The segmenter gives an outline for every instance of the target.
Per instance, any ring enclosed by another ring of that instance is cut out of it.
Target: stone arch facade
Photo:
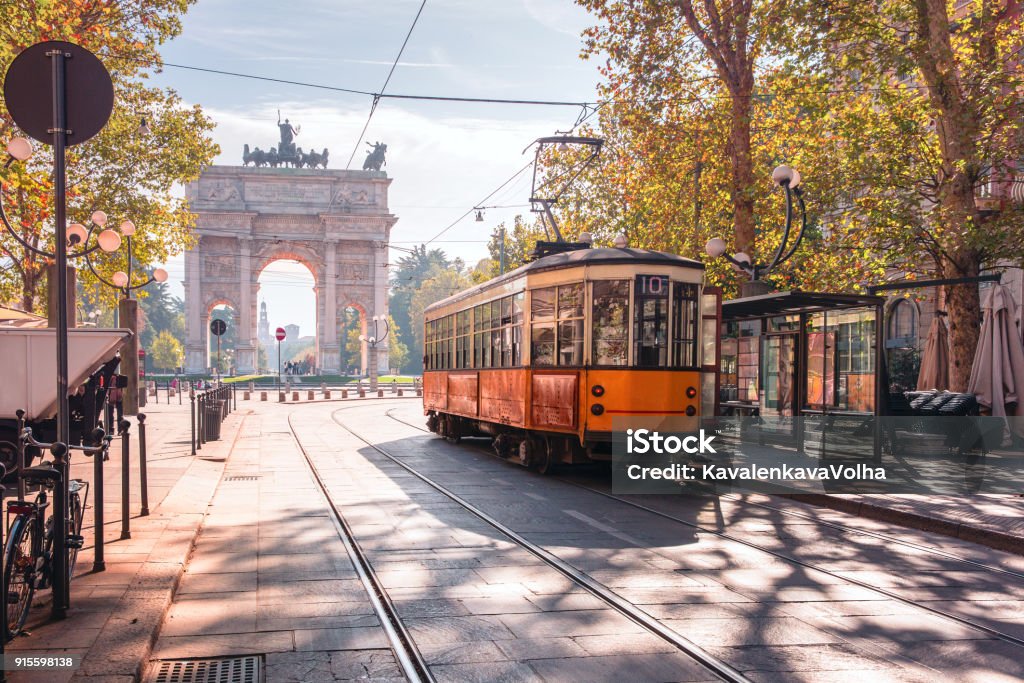
[[[232,306],[238,319],[236,363],[239,374],[256,371],[259,275],[266,266],[276,260],[289,259],[303,263],[313,275],[316,300],[317,366],[324,375],[338,373],[340,360],[339,313],[346,306],[357,306],[366,317],[387,313],[387,250],[392,226],[397,220],[388,209],[387,192],[391,181],[384,172],[215,166],[205,169],[198,180],[190,184],[187,195],[191,210],[196,214],[197,244],[185,254],[186,371],[201,374],[211,365],[208,355],[209,312],[217,302]],[[386,371],[387,353],[377,352],[376,367]]]

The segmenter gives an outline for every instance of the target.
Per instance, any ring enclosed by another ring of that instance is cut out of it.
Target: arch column
[[[185,259],[185,279],[184,283],[186,307],[186,317],[185,371],[189,374],[200,374],[205,373],[208,366],[208,346],[206,335],[208,316],[203,316],[201,311],[202,301],[202,288],[199,252],[194,249],[186,252]]]
[[[337,256],[338,242],[334,240],[327,240],[326,245],[326,262],[324,278],[319,291],[324,295],[318,298],[318,304],[322,300],[323,321],[319,336],[320,343],[319,356],[319,366],[321,374],[340,374],[340,346],[338,338],[337,301]]]
[[[256,370],[256,346],[255,342],[256,332],[255,299],[252,286],[251,251],[252,240],[245,238],[239,238],[240,259],[239,278],[239,301],[237,339],[235,361],[237,372],[241,374],[253,374]]]

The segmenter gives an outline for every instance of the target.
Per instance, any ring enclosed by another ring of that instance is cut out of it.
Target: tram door
[[[701,319],[701,333],[700,337],[702,346],[701,375],[701,413],[704,417],[720,415],[720,395],[721,317],[722,289],[715,287],[704,287],[702,294]]]
[[[763,340],[762,365],[763,390],[761,404],[761,414],[766,415],[790,417],[796,414],[797,398],[797,348],[798,334],[792,333],[768,334]]]

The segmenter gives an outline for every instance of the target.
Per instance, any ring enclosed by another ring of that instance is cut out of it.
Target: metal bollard
[[[106,434],[113,434],[114,430],[114,407],[109,402],[105,404],[104,415],[104,428]]]
[[[130,448],[129,435],[130,421],[122,420],[119,424],[121,431],[122,448],[121,477],[121,540],[131,539],[129,510],[130,504]]]
[[[341,392],[341,398],[343,399],[347,399],[348,397],[348,392],[346,389],[342,389]]]
[[[18,473],[17,491],[19,500],[27,500],[27,491],[26,487],[27,483],[21,473],[28,464],[25,459],[25,455],[26,443],[20,438],[18,438]],[[16,411],[17,423],[17,435],[22,434],[25,426],[25,418],[26,412],[20,409]]]
[[[148,503],[148,487],[147,464],[146,435],[145,423],[146,415],[140,412],[137,417],[138,421],[139,437],[138,435],[139,447],[140,479],[141,497],[141,507],[140,516],[148,516],[150,513]]]
[[[105,571],[104,544],[105,544],[104,533],[105,528],[104,509],[104,457],[110,457],[108,453],[94,455],[93,480],[92,484],[94,491],[93,513],[94,521],[94,555],[93,572],[100,572]]]
[[[330,399],[331,397],[331,392],[329,389],[325,389],[323,393],[325,399]]]
[[[190,390],[191,416],[191,454],[196,456],[196,433],[197,429],[196,416],[196,398],[194,392]]]
[[[299,399],[299,392],[297,391],[293,391],[292,394],[292,401],[298,401]]]
[[[384,394],[384,390],[379,388],[377,392],[378,398],[383,398]]]
[[[268,395],[266,391],[262,391],[260,395],[260,400],[263,401],[267,401],[268,397]]]
[[[314,390],[309,390],[307,394],[307,400],[311,401],[314,400],[315,394]]]

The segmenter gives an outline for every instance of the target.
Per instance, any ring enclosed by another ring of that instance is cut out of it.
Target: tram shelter
[[[734,299],[722,303],[720,342],[720,414],[795,417],[830,415],[873,416],[884,414],[887,397],[883,344],[884,297],[866,295],[786,291]]]

